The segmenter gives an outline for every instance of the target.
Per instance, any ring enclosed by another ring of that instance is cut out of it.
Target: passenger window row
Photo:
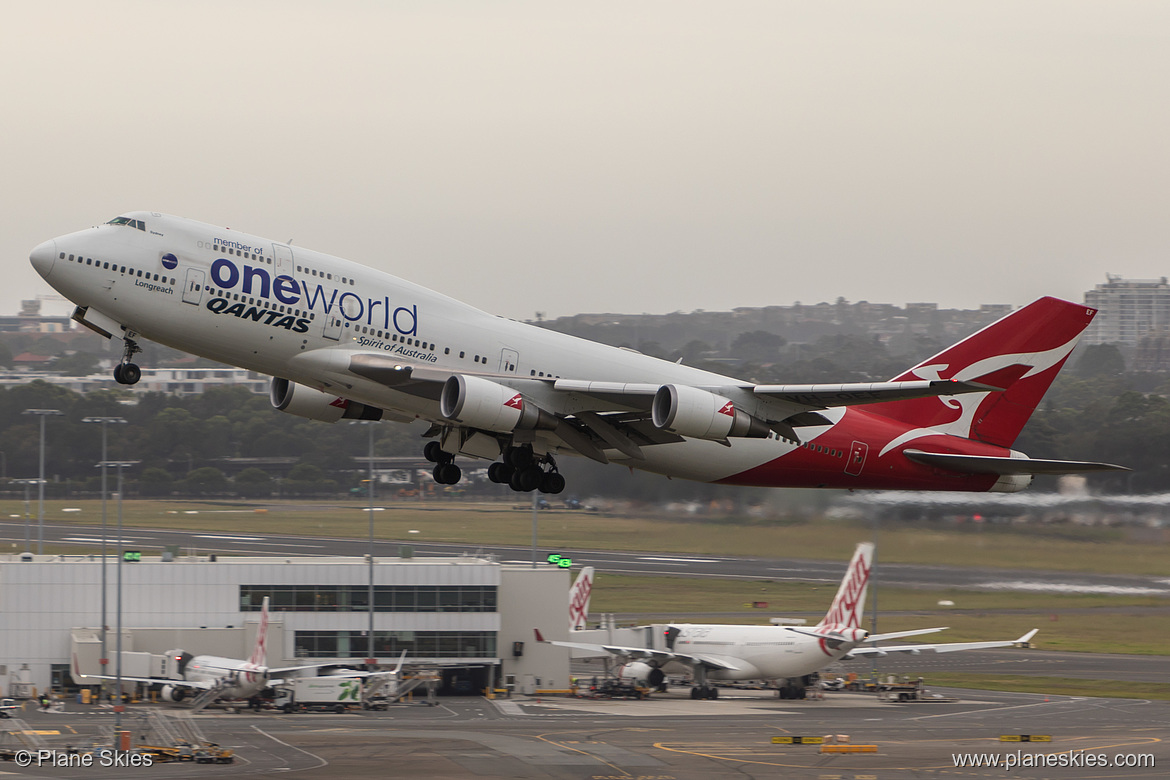
[[[58,259],[66,260],[80,264],[95,267],[101,270],[109,270],[158,282],[172,285],[176,285],[176,279],[150,272],[110,263],[74,255],[61,252]]]
[[[358,325],[353,325],[347,322],[345,327],[353,327],[356,332],[368,335],[373,335],[379,338],[389,338],[394,342],[400,342],[408,346],[416,346],[433,352],[437,346],[433,343],[429,343],[418,339],[401,336],[399,334],[377,329],[370,326]],[[449,355],[449,348],[447,352]]]

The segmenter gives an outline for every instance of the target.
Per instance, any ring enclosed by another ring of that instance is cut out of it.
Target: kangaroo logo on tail
[[[1095,309],[1049,297],[1042,298],[1008,315],[900,375],[892,381],[953,379],[984,382],[1003,391],[896,401],[872,407],[875,413],[915,426],[883,448],[880,456],[911,440],[932,435],[952,435],[1010,448],[1096,313]]]

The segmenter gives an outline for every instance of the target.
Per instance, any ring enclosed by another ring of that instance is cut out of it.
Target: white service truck
[[[277,688],[274,702],[276,707],[287,713],[315,711],[330,711],[342,714],[351,707],[359,707],[362,701],[362,681],[356,678],[322,677],[293,679]]]

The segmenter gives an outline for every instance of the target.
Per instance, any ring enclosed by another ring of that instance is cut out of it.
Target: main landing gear
[[[507,484],[516,492],[531,492],[537,490],[549,495],[561,493],[566,485],[564,477],[560,474],[551,454],[538,459],[529,445],[507,447],[502,460],[491,464],[488,469],[488,480],[498,484]],[[423,453],[427,460],[436,464],[432,471],[433,479],[440,484],[453,485],[460,481],[462,474],[460,467],[454,463],[454,455],[443,450],[438,441],[430,441],[425,445]]]
[[[512,446],[505,451],[502,461],[492,463],[488,470],[488,480],[498,484],[507,484],[516,492],[528,492],[539,490],[546,494],[559,494],[565,489],[565,479],[559,472],[551,454],[537,460],[530,446]]]
[[[462,476],[461,468],[453,462],[454,456],[442,449],[439,441],[431,441],[424,446],[424,456],[427,460],[436,464],[432,472],[432,476],[437,483],[452,485],[458,483]]]
[[[693,674],[696,684],[691,690],[690,695],[691,699],[709,699],[713,700],[718,698],[718,690],[715,686],[709,685],[706,667],[700,664],[696,664],[693,670]]]
[[[137,384],[141,376],[141,370],[137,364],[131,362],[134,355],[142,350],[132,338],[127,335],[124,339],[124,351],[121,361],[115,367],[113,373],[116,383],[127,385]]]

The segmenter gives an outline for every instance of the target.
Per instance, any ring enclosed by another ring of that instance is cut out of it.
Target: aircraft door
[[[342,328],[342,319],[339,315],[331,312],[325,314],[322,336],[327,339],[339,341]]]
[[[845,469],[845,473],[855,476],[859,476],[863,468],[868,451],[868,446],[865,442],[853,441]]]
[[[293,253],[291,247],[283,244],[273,243],[275,263],[274,270],[274,276],[285,275],[295,278],[294,273],[295,267]]]
[[[515,350],[503,349],[501,353],[499,373],[515,373],[517,368],[518,360],[518,354]]]
[[[205,273],[202,269],[190,268],[187,270],[182,300],[186,303],[194,305],[198,305],[201,300],[203,288],[205,284]]]

